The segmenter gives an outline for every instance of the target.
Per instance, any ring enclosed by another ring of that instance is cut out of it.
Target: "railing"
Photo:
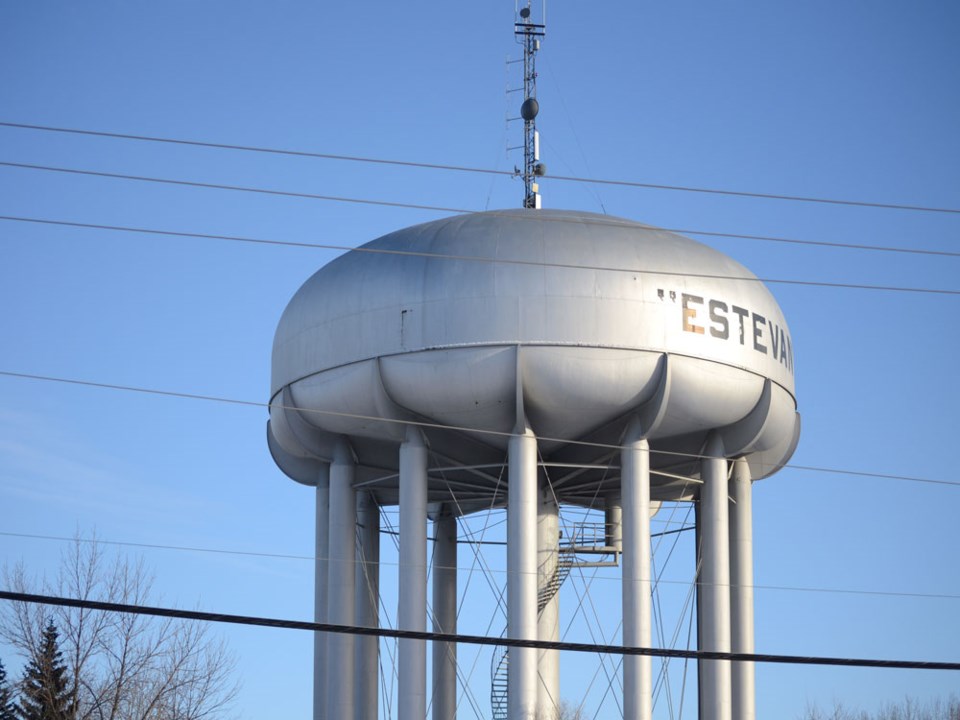
[[[599,522],[579,522],[566,528],[567,533],[560,538],[560,547],[565,550],[578,550],[599,549],[607,546],[607,527],[605,523]]]
[[[491,663],[491,714],[492,720],[508,720],[508,677],[509,655],[507,646],[495,646]]]
[[[491,715],[493,720],[507,720],[508,714],[509,660],[509,648],[502,646],[495,646],[491,661]],[[564,553],[559,553],[556,564],[548,581],[538,588],[538,603],[537,612],[539,616],[548,603],[555,597],[574,564],[574,556]]]

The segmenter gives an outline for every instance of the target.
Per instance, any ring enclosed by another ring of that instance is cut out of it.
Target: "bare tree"
[[[561,700],[559,707],[559,711],[558,716],[559,720],[583,720],[584,717],[582,707],[574,704],[566,700]]]
[[[71,677],[77,720],[205,720],[224,716],[238,689],[232,676],[235,662],[222,641],[212,637],[207,626],[199,622],[66,607],[51,608],[29,603],[6,603],[0,609],[0,636],[26,658],[34,657],[41,640],[43,627],[51,618],[60,631],[63,656]],[[87,540],[78,537],[63,555],[56,579],[35,581],[28,576],[22,564],[4,569],[5,585],[15,592],[37,592],[86,600],[139,605],[151,604],[152,577],[145,570],[141,560],[134,562],[118,556],[109,557],[95,539]]]
[[[832,712],[826,715],[818,706],[808,704],[806,711],[802,716],[803,720],[960,720],[960,698],[952,694],[946,700],[937,699],[924,703],[908,696],[902,702],[886,702],[874,715],[862,710],[848,710],[839,702],[835,701]]]

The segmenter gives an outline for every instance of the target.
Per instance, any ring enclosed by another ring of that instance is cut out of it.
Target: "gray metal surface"
[[[402,570],[399,574],[398,626],[401,630],[426,631],[427,599],[427,451],[419,430],[411,426],[407,431],[407,436],[399,451],[400,471],[400,493],[399,564]],[[425,640],[402,638],[398,640],[398,720],[424,720],[427,708],[426,681],[427,650]]]
[[[538,553],[555,553],[556,514],[544,513],[543,501],[589,505],[603,498],[612,524],[597,535],[609,551],[623,543],[624,643],[650,645],[649,512],[661,501],[697,499],[702,548],[698,646],[709,651],[752,648],[750,480],[771,475],[789,459],[797,443],[801,422],[795,408],[793,342],[779,307],[766,288],[739,264],[705,245],[629,221],[569,211],[511,211],[469,214],[405,229],[341,256],[312,276],[292,299],[275,334],[268,444],[275,461],[293,480],[318,487],[318,572],[323,574],[322,541],[327,540],[326,586],[317,582],[317,616],[349,625],[353,621],[354,499],[357,492],[381,505],[401,503],[399,626],[424,630],[426,613],[426,519],[431,502],[436,516],[507,504],[508,635],[513,638],[555,638],[557,599],[555,591],[538,607]],[[495,666],[509,675],[509,717],[550,710],[558,692],[558,666],[552,654],[516,647]],[[753,669],[724,661],[701,662],[702,709],[706,718],[752,716]],[[354,717],[353,641],[338,635],[317,641],[318,688],[327,681],[327,717]],[[421,641],[401,641],[399,699],[400,718],[422,718],[426,711],[426,648]],[[632,717],[650,717],[650,658],[624,660],[625,708]],[[450,706],[456,686],[452,663],[438,668],[434,689],[438,706]],[[357,708],[376,705],[375,690],[358,687]],[[736,504],[728,508],[727,458],[737,458],[731,486]],[[539,498],[542,536],[538,538],[538,497],[549,467],[551,498]],[[442,595],[456,585],[438,571],[435,590]],[[357,660],[366,669],[374,655],[361,653]],[[325,464],[332,463],[327,494]]]
[[[351,452],[345,442],[339,442],[335,449],[329,477],[329,552],[327,589],[328,595],[328,622],[343,625],[354,625],[355,615],[356,493],[353,487],[355,466]],[[354,662],[357,636],[330,632],[326,637],[327,651],[327,720],[354,717]]]
[[[752,529],[752,484],[749,468],[743,459],[734,461],[729,487],[731,501],[729,508],[731,595],[731,650],[735,653],[753,654],[754,650],[753,538]],[[738,720],[756,720],[755,665],[748,662],[734,662],[732,666],[732,717]]]
[[[321,623],[328,623],[328,594],[327,590],[328,578],[329,532],[329,464],[322,464],[317,467],[315,499],[316,514],[315,555],[315,593],[314,622]],[[327,633],[314,633],[314,674],[313,697],[313,720],[325,720],[327,716],[326,712],[327,682]]]
[[[607,451],[564,443],[579,440],[617,445],[630,416],[650,415],[651,467],[681,475],[698,476],[698,455],[710,430],[720,431],[729,455],[746,455],[755,479],[774,473],[791,455],[800,432],[794,390],[792,339],[780,309],[764,285],[733,259],[692,240],[626,220],[578,212],[518,210],[462,215],[397,231],[337,258],[304,283],[283,314],[274,341],[270,448],[281,467],[294,479],[311,483],[308,459],[329,459],[335,435],[347,435],[358,458],[358,481],[375,490],[380,504],[397,503],[397,447],[404,437],[403,421],[435,423],[457,429],[424,429],[436,465],[487,466],[446,475],[464,485],[459,497],[461,513],[486,505],[503,487],[489,466],[503,463],[508,433],[515,427],[518,392],[545,459],[584,465],[606,462]],[[617,472],[575,470],[552,477],[562,503],[595,496],[617,492]],[[690,484],[653,474],[653,499],[691,498],[695,494]],[[430,501],[449,499],[446,486],[431,476]]]
[[[630,647],[651,647],[652,635],[652,587],[650,521],[650,466],[649,445],[637,422],[629,427],[622,451],[622,570],[622,643]],[[639,720],[649,720],[652,716],[652,659],[648,656],[624,656],[623,661],[623,703],[624,717]]]
[[[538,599],[537,637],[542,641],[560,641],[559,604],[559,540],[560,536],[559,509],[545,476],[541,479],[538,491],[537,545],[537,576]],[[555,650],[537,650],[537,669],[538,717],[553,718],[559,714],[561,697],[560,686],[560,652]]]
[[[507,615],[508,623],[507,636],[512,639],[538,640],[537,605],[537,517],[538,513],[537,440],[528,427],[520,424],[515,435],[510,438],[509,465],[509,498],[507,510]],[[538,693],[537,672],[538,651],[533,648],[515,647],[510,649],[508,671],[508,716],[511,720],[536,717]]]
[[[702,523],[700,539],[702,563],[699,576],[700,604],[699,649],[716,652],[731,652],[731,612],[728,479],[728,463],[724,455],[724,448],[719,435],[712,435],[708,441],[703,458],[703,482],[698,523]],[[732,694],[730,660],[702,660],[700,666],[701,720],[732,720]]]
[[[432,563],[433,613],[433,632],[457,634],[457,536],[458,524],[456,516],[442,512],[434,524],[436,540],[434,547]],[[432,720],[457,720],[457,644],[452,642],[432,642]]]
[[[358,626],[379,628],[380,522],[379,508],[369,492],[359,492],[357,496],[356,512],[357,526],[357,560],[355,584],[355,621]],[[357,720],[377,720],[379,716],[379,638],[358,636],[356,640],[355,681],[355,708]]]

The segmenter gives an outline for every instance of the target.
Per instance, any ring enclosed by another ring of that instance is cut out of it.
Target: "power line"
[[[61,542],[80,542],[123,547],[229,555],[315,562],[316,556],[226,549],[111,540],[96,538],[73,537],[0,531],[0,536],[15,538]],[[960,600],[960,595],[947,593],[931,593],[828,587],[752,584],[753,590],[812,593],[943,600]],[[507,545],[501,541],[467,539],[457,541],[466,545]],[[696,529],[692,526],[686,526],[678,529],[651,533],[651,537],[656,537],[686,532]],[[656,582],[663,584],[675,584],[690,585],[688,581],[673,580],[661,578]],[[618,578],[599,574],[595,580],[620,582]],[[509,574],[507,570],[492,568],[486,571],[495,574]],[[381,534],[398,535],[396,530],[380,529]],[[380,565],[400,566],[399,564],[380,561]],[[456,566],[457,570],[467,572],[471,568]],[[720,584],[699,582],[700,586]],[[735,584],[725,584],[724,587],[735,587]],[[356,564],[361,565],[362,561],[356,560]]]
[[[0,599],[12,601],[129,614],[241,625],[376,637],[458,643],[487,646],[521,647],[538,649],[614,655],[646,656],[706,660],[723,660],[764,663],[898,669],[959,671],[959,662],[918,661],[749,653],[631,647],[607,644],[560,642],[516,639],[512,638],[357,626],[208,612],[80,599],[0,590]]]
[[[740,239],[824,248],[897,253],[929,256],[960,257],[960,252],[893,246],[879,246],[827,241],[823,241],[750,234],[742,234],[684,228],[655,227],[651,229],[667,232],[721,238]],[[261,240],[249,238],[155,230],[122,226],[83,223],[41,218],[17,216],[0,216],[0,220],[19,222],[59,225],[86,228],[184,236],[259,243],[334,249],[343,249],[347,246],[331,246],[300,242],[273,240]],[[541,218],[543,220],[564,221],[558,218]]]
[[[161,137],[7,122],[0,122],[0,126],[12,128],[110,138],[279,155],[440,170],[514,177],[516,172],[458,165],[398,160],[244,145],[220,143]],[[558,175],[552,175],[551,180],[569,182],[606,185],[773,200],[885,209],[955,214],[960,214],[960,209],[903,204],[860,201],[854,200],[732,190],[631,181]]]
[[[800,245],[826,248],[911,254],[956,257],[960,257],[960,252],[946,251],[895,246],[880,246],[828,241],[821,241],[761,235],[728,233],[722,232],[680,228],[658,228],[664,231],[685,234],[689,234],[710,237],[727,238]]]
[[[288,191],[171,179],[160,178],[77,169],[0,161],[0,166],[88,176],[191,187],[263,194],[278,196],[383,206],[457,213],[473,212],[467,209],[386,201],[373,200]]]
[[[163,544],[105,540],[98,538],[91,539],[49,535],[0,531],[0,536],[9,537],[67,542],[80,541],[80,542],[127,547],[221,554],[307,561],[314,561],[316,557],[312,556],[212,548],[170,545]],[[472,545],[507,546],[507,541],[461,539],[456,540],[460,544]],[[675,529],[650,533],[652,538],[682,533],[693,530],[693,525]],[[380,529],[380,535],[400,536],[399,531],[387,529]],[[427,540],[433,542],[436,538],[427,536]]]
[[[465,427],[440,423],[391,418],[310,408],[292,408],[276,403],[235,399],[231,398],[116,384],[0,370],[0,376],[151,395],[222,403],[249,407],[290,409],[303,413],[415,426],[422,428],[461,431],[507,438],[516,436],[510,432]],[[794,466],[786,463],[783,468],[829,473],[960,487],[960,482],[939,479],[807,466]],[[537,439],[544,442],[556,442],[572,445],[610,450],[619,450],[623,447],[618,445],[560,438],[540,437]],[[696,460],[709,457],[700,454],[651,449],[650,454],[680,457]]]
[[[0,220],[5,221],[133,233],[174,237],[206,239],[269,245],[345,251],[472,262],[558,268],[572,270],[583,270],[698,278],[732,281],[741,281],[800,286],[957,296],[960,290],[848,283],[777,278],[760,278],[753,276],[733,276],[683,271],[655,270],[613,266],[603,266],[463,255],[458,255],[430,252],[353,246],[327,243],[315,243],[256,238],[241,236],[162,230],[158,229],[79,222],[40,218],[3,215]],[[371,203],[376,201],[361,201]]]
[[[315,561],[315,556],[288,554],[201,547],[172,545],[166,544],[106,540],[99,538],[72,537],[49,535],[0,531],[0,536],[63,542],[80,542],[114,546],[147,549],[155,549],[240,556],[305,561]]]

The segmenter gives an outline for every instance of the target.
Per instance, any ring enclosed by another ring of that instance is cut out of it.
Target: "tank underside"
[[[560,502],[597,508],[620,494],[620,447],[628,423],[636,418],[650,442],[651,496],[652,500],[691,500],[699,495],[701,458],[709,435],[716,430],[727,458],[746,457],[755,480],[772,474],[790,459],[799,437],[800,422],[793,396],[782,386],[747,369],[691,356],[622,348],[544,345],[488,345],[432,349],[372,359],[326,370],[285,385],[273,398],[267,436],[274,459],[287,475],[301,483],[315,484],[319,465],[330,461],[337,438],[347,437],[357,461],[355,487],[373,491],[380,505],[399,503],[397,451],[410,423],[420,426],[429,447],[428,500],[460,515],[507,504],[506,450],[511,433],[524,430],[517,421],[524,418],[538,438],[540,472],[547,474]]]

